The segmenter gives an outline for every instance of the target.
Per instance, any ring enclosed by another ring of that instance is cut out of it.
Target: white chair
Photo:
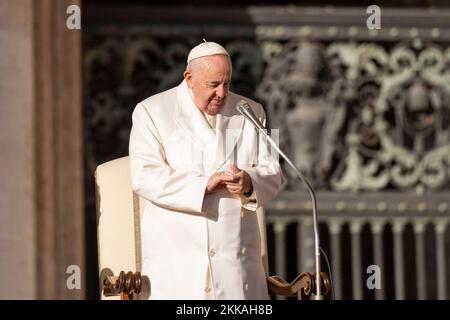
[[[151,279],[140,276],[141,266],[141,250],[140,227],[143,205],[143,200],[132,191],[129,173],[129,164],[128,156],[107,162],[98,166],[95,174],[96,190],[98,252],[99,277],[100,281],[100,299],[125,299],[148,298],[151,293]],[[314,273],[303,273],[290,283],[276,276],[267,277],[269,291],[279,295],[288,296],[296,295],[300,299],[310,297],[314,283]],[[260,228],[262,250],[261,255],[266,273],[268,276],[268,265],[265,216],[264,210],[262,208],[257,211]],[[327,276],[323,274],[324,287],[328,294],[329,284]]]

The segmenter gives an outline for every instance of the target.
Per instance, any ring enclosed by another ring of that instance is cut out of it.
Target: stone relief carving
[[[326,47],[318,43],[304,42],[283,44],[275,42],[264,46],[276,53],[268,56],[267,66],[258,94],[265,103],[272,122],[272,127],[281,128],[286,138],[281,140],[282,147],[288,148],[297,165],[311,180],[316,187],[342,191],[376,191],[384,189],[402,189],[415,188],[419,190],[447,187],[450,175],[449,163],[450,157],[449,130],[450,122],[450,90],[449,49],[443,49],[433,44],[425,45],[418,40],[415,44],[400,44],[388,51],[379,45],[347,42],[330,44]]]
[[[359,104],[363,111],[353,122],[363,124],[358,131],[351,128],[347,136],[350,140],[345,161],[346,167],[342,175],[332,180],[332,187],[337,190],[378,190],[386,188],[416,188],[420,189],[444,187],[448,185],[450,152],[449,137],[450,95],[449,84],[448,53],[434,46],[424,46],[420,43],[412,47],[407,44],[401,44],[393,48],[389,54],[378,45],[370,50],[376,53],[378,63],[369,64],[371,69],[369,75],[375,88],[375,94],[372,99]],[[375,153],[369,154],[366,149],[368,142],[372,144]],[[357,70],[363,69],[352,65]],[[363,48],[359,47],[362,53]]]
[[[271,120],[271,127],[281,130],[281,147],[289,150],[298,168],[305,173],[316,187],[324,187],[332,165],[332,160],[338,146],[337,135],[345,120],[346,110],[346,101],[352,97],[351,87],[347,86],[343,81],[332,81],[331,65],[326,61],[325,48],[322,44],[308,42],[291,42],[278,50],[278,54],[269,58],[268,65],[258,93],[262,100],[266,102],[267,113]],[[285,170],[293,178],[294,174],[287,166]],[[291,183],[297,181],[291,178]]]

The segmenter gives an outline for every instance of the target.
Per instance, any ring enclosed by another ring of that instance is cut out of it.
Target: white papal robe
[[[151,299],[268,299],[268,294],[261,253],[261,240],[256,212],[257,206],[262,206],[275,196],[281,186],[283,179],[276,155],[270,155],[267,147],[249,122],[235,110],[235,106],[243,97],[230,92],[226,104],[217,116],[215,130],[210,127],[202,113],[194,104],[184,80],[179,86],[148,98],[138,104],[133,112],[129,151],[131,178],[133,190],[146,200],[141,225],[142,251],[142,274],[147,275],[151,282]],[[217,171],[228,171],[232,162],[250,175],[254,190],[251,199],[232,194],[225,190],[205,195],[205,189],[210,176]],[[261,105],[249,99],[245,98],[261,122],[265,124],[265,115]]]

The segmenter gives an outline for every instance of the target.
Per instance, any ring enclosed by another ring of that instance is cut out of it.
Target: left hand
[[[238,167],[233,164],[232,163],[230,167],[233,180],[231,181],[224,181],[225,184],[228,191],[233,194],[238,194],[243,195],[248,193],[253,190],[253,187],[251,179],[247,172],[238,168]]]

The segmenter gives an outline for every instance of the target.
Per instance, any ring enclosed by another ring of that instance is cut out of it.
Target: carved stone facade
[[[270,56],[258,93],[264,102],[273,127],[282,129],[281,145],[291,150],[297,165],[311,180],[317,188],[341,191],[377,191],[389,189],[442,189],[448,187],[450,175],[450,143],[449,139],[450,119],[450,48],[444,45],[426,44],[417,39],[412,43],[400,43],[389,50],[375,43],[333,42],[325,46],[317,42],[299,41],[285,44],[278,42],[266,42],[263,46],[263,56]]]

